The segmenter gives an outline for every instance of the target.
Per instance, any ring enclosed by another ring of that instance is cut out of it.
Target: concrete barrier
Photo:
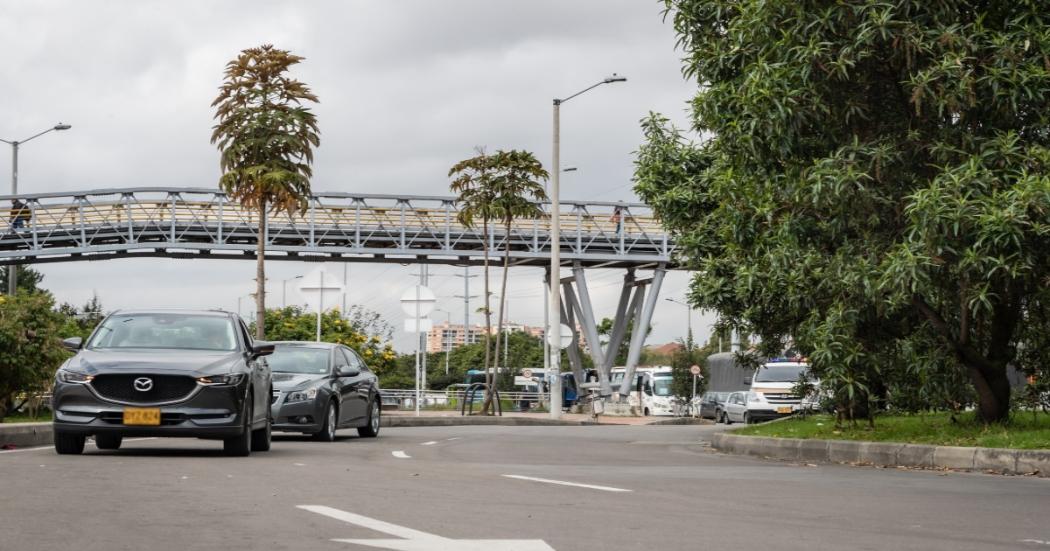
[[[729,432],[712,434],[712,447],[722,452],[793,461],[862,464],[885,466],[963,470],[1050,477],[1050,450],[1019,450],[988,448],[925,445],[856,441],[777,438],[736,435]]]
[[[16,423],[0,424],[0,448],[17,448],[49,445],[53,443],[53,435],[51,422],[43,423]]]

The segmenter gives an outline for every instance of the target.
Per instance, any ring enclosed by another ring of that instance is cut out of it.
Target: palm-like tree
[[[516,150],[496,152],[494,163],[498,172],[491,182],[493,199],[492,206],[505,232],[504,247],[504,259],[500,295],[498,329],[496,335],[495,350],[499,351],[506,322],[506,293],[510,256],[510,236],[514,220],[520,218],[539,218],[543,213],[540,204],[548,199],[545,190],[540,181],[548,180],[549,174],[531,152]]]
[[[483,264],[485,332],[484,339],[484,368],[486,383],[485,401],[481,412],[488,413],[492,398],[493,380],[490,368],[491,352],[491,316],[489,282],[489,257],[490,243],[489,222],[498,216],[493,204],[495,199],[492,188],[492,180],[495,175],[495,169],[492,156],[486,154],[484,148],[477,147],[476,156],[459,162],[449,170],[448,176],[453,179],[449,190],[457,195],[459,206],[457,221],[469,228],[476,228],[479,219],[482,227]]]
[[[265,271],[264,262],[267,212],[301,213],[308,207],[313,149],[319,145],[319,132],[315,115],[303,103],[320,101],[305,84],[287,76],[289,68],[305,59],[269,45],[244,50],[227,64],[220,92],[212,104],[217,121],[211,139],[221,152],[220,167],[223,173],[218,183],[231,199],[258,214],[256,317],[256,338],[265,338]]]
[[[483,237],[485,317],[486,325],[484,367],[486,375],[486,396],[482,411],[491,414],[495,376],[490,368],[492,356],[490,347],[492,331],[489,283],[489,273],[491,241],[490,228],[491,223],[501,223],[509,238],[514,219],[521,217],[537,217],[543,213],[538,203],[546,200],[546,194],[539,180],[547,180],[548,174],[531,153],[517,150],[501,151],[489,156],[480,147],[475,157],[460,162],[451,168],[448,175],[454,178],[449,190],[457,194],[460,207],[457,217],[459,222],[468,227],[475,227],[480,219]],[[505,252],[500,298],[500,313],[495,348],[499,349],[505,322],[505,299],[509,260],[509,239]]]

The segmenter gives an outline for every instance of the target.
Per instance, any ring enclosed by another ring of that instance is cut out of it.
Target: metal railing
[[[0,197],[0,205],[18,199],[25,207],[0,209],[7,222],[0,236],[0,264],[48,262],[135,256],[241,258],[255,254],[260,213],[244,209],[219,190],[195,188],[129,188]],[[431,262],[476,263],[482,254],[483,230],[464,226],[458,220],[459,209],[453,197],[332,193],[318,193],[310,197],[303,212],[267,214],[265,240],[268,257],[302,260],[339,259],[382,262],[414,261],[423,255]],[[563,201],[560,216],[562,257],[589,266],[626,267],[670,262],[675,245],[647,205],[634,203]],[[499,257],[507,249],[514,264],[544,265],[551,249],[549,205],[543,206],[548,213],[541,218],[516,220],[509,229],[492,225],[489,236]]]

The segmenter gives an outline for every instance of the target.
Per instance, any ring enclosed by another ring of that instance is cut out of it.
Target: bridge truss
[[[255,258],[259,238],[259,213],[244,209],[217,189],[152,187],[0,196],[0,204],[13,205],[16,199],[26,206],[6,209],[8,225],[0,236],[0,265],[153,257],[231,259]],[[638,360],[665,270],[673,267],[674,242],[647,205],[633,203],[561,201],[561,261],[572,270],[572,276],[558,280],[566,308],[560,316],[570,327],[583,326],[593,363],[597,366],[603,395],[610,395],[609,375],[612,361],[632,318],[637,329],[629,347],[628,374],[619,393],[627,395],[634,365]],[[479,265],[483,258],[484,232],[478,227],[468,227],[458,222],[458,207],[453,197],[334,193],[317,193],[310,197],[304,212],[266,214],[264,238],[267,259],[301,261],[383,262]],[[549,267],[551,245],[549,204],[541,218],[516,220],[510,228],[489,226],[490,253],[496,263],[509,254],[512,266]],[[622,268],[627,272],[608,351],[601,348],[583,269],[587,268]],[[568,353],[578,381],[582,379],[581,349],[575,344]],[[654,269],[652,279],[635,280],[635,269]]]

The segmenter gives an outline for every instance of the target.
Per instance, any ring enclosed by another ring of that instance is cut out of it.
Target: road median
[[[1015,475],[1050,477],[1050,450],[1030,450],[928,445],[844,440],[803,439],[738,435],[730,432],[712,434],[712,447],[720,452],[791,461],[852,464],[877,466],[969,471]]]

